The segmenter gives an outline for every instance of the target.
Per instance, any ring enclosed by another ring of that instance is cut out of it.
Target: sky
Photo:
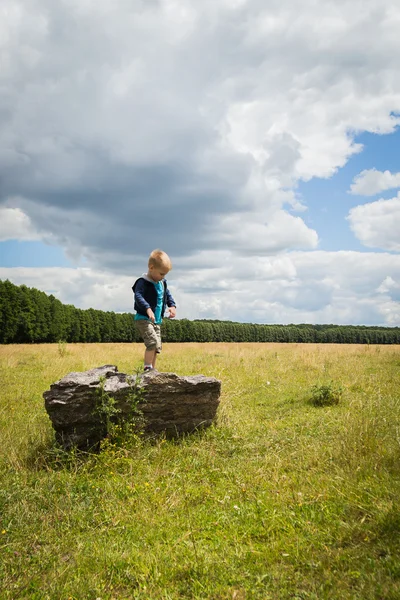
[[[218,319],[259,323],[322,323],[400,326],[400,5],[397,0],[303,0],[300,11],[297,0],[51,0],[2,0],[0,15],[0,278],[52,293],[63,302],[80,307],[133,313],[132,283],[147,269],[148,254],[156,247],[169,253],[173,265],[167,283],[177,303],[177,318]]]

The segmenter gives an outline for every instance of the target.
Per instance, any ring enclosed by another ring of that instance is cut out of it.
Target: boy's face
[[[148,271],[148,276],[155,282],[160,282],[168,274],[169,270],[166,266],[157,267],[153,265],[150,265]]]

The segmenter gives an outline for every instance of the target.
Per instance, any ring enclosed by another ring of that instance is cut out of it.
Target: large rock
[[[109,423],[118,419],[127,420],[132,418],[132,399],[142,415],[142,427],[145,433],[152,434],[165,433],[167,437],[175,437],[185,433],[210,426],[215,419],[220,397],[221,384],[219,380],[201,375],[181,377],[173,373],[166,373],[154,371],[137,376],[131,376],[118,372],[117,366],[106,365],[88,371],[70,373],[52,385],[48,391],[44,392],[45,406],[54,427],[57,441],[67,450],[74,446],[83,449],[97,447],[100,441],[107,435]]]

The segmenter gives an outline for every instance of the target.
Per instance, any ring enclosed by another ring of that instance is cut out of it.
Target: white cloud
[[[371,196],[387,190],[400,187],[400,172],[396,173],[392,173],[387,170],[382,172],[375,169],[368,169],[363,171],[355,177],[350,187],[350,192],[351,194]]]
[[[42,238],[33,226],[29,217],[19,208],[0,207],[0,241],[11,240],[19,240],[24,241],[39,240]]]
[[[210,236],[214,238],[214,247],[235,248],[237,253],[255,256],[274,253],[296,247],[313,249],[317,246],[318,238],[316,232],[308,228],[301,218],[293,216],[280,209],[269,216],[262,213],[240,213],[232,214],[222,218],[210,228]]]
[[[179,256],[219,247],[222,239],[233,253],[253,254],[316,246],[318,233],[288,211],[304,211],[294,192],[299,180],[332,176],[361,146],[354,141],[355,134],[362,131],[389,133],[399,124],[400,80],[396,58],[400,50],[398,28],[400,9],[392,0],[367,0],[361,8],[348,0],[304,0],[300,16],[294,0],[263,2],[256,0],[229,2],[225,0],[144,2],[119,0],[56,2],[48,0],[6,0],[1,40],[4,63],[0,76],[3,89],[0,168],[2,187],[0,203],[19,196],[19,206],[38,231],[51,233],[69,255],[84,256],[93,268],[113,268],[125,273],[128,266],[158,245]],[[274,227],[285,219],[286,232]]]
[[[386,293],[390,292],[394,290],[399,290],[400,292],[400,283],[395,281],[391,276],[386,276],[380,285],[376,290],[380,293]]]
[[[351,209],[347,218],[349,221],[352,230],[356,236],[365,246],[370,247],[382,248],[391,251],[400,252],[400,191],[397,196],[389,200],[380,199],[371,203],[357,206]]]
[[[188,263],[187,270],[179,269],[176,282],[178,303],[190,311],[187,316],[192,318],[196,316],[264,323],[295,323],[380,324],[389,326],[398,325],[400,312],[398,289],[400,282],[400,255],[348,252],[315,252],[293,252],[280,256],[267,257],[250,260],[243,258],[227,264],[222,255],[216,257],[214,269],[197,270],[192,277]],[[395,283],[381,288],[384,278]]]

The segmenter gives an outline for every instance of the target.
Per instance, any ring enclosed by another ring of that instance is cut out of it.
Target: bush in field
[[[311,395],[310,400],[311,404],[318,407],[336,405],[338,404],[343,394],[343,390],[342,386],[331,381],[329,383],[321,385],[314,385],[311,389]]]

